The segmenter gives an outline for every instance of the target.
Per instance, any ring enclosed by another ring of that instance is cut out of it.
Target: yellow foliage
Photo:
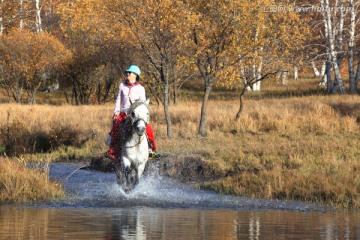
[[[71,54],[62,43],[50,34],[46,32],[40,34],[36,34],[25,29],[12,29],[9,34],[2,36],[0,43],[0,54],[3,56],[0,60],[0,64],[4,73],[2,81],[8,91],[9,91],[14,95],[23,88],[34,94],[39,87],[43,79],[43,74],[50,74],[57,71],[63,71],[70,60],[72,56]],[[15,99],[18,101],[21,99]]]

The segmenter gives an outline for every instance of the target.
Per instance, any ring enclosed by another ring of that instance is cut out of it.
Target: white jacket
[[[121,112],[128,114],[127,110],[128,110],[131,104],[130,101],[130,97],[132,102],[139,99],[144,101],[146,100],[145,89],[139,82],[135,82],[134,84],[129,83],[126,81],[127,82],[123,82],[119,85],[119,89],[115,105],[114,114],[117,115]]]

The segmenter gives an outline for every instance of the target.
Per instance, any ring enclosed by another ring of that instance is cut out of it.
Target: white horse
[[[149,121],[149,111],[148,109],[149,99],[145,101],[138,100],[132,103],[127,116],[123,123],[120,125],[121,137],[121,156],[120,161],[115,164],[118,185],[119,184],[127,194],[129,192],[139,183],[140,178],[144,172],[145,166],[149,156],[148,141],[145,131],[146,131],[146,126]]]

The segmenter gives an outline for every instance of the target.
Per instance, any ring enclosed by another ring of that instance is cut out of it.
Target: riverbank
[[[25,166],[25,162],[15,161],[4,157],[0,157],[0,202],[14,203],[18,203],[42,201],[46,201],[52,199],[57,199],[62,198],[66,195],[61,186],[58,182],[50,180],[48,174],[48,164],[40,164],[32,169]]]
[[[150,120],[155,131],[159,152],[165,157],[159,160],[168,167],[166,172],[169,176],[192,182],[194,187],[211,189],[223,194],[232,194],[258,198],[297,200],[328,204],[344,208],[358,208],[360,204],[360,147],[360,97],[356,95],[318,96],[254,99],[247,100],[244,111],[239,121],[234,120],[238,107],[238,100],[212,100],[209,104],[207,128],[208,133],[206,138],[201,138],[197,134],[201,103],[194,101],[184,101],[175,106],[170,106],[174,136],[171,140],[167,138],[165,121],[162,106],[150,105],[151,116]],[[0,109],[0,130],[5,137],[6,142],[1,143],[2,147],[25,161],[58,161],[85,161],[90,163],[91,159],[101,157],[106,150],[104,140],[110,128],[111,120],[112,104],[101,106],[66,106],[1,104]]]

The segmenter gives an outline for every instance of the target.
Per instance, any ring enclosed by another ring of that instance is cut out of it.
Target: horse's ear
[[[146,105],[149,105],[150,101],[150,98],[148,98],[145,102]]]

